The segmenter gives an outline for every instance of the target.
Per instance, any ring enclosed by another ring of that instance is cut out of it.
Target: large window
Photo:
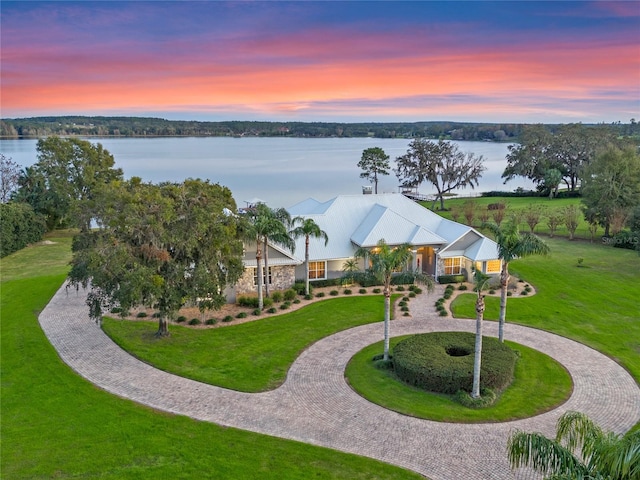
[[[453,257],[451,258],[444,258],[444,275],[456,275],[461,273],[461,257]]]
[[[268,274],[267,276],[264,267],[263,270],[263,285],[267,284],[267,279],[270,286],[272,283],[272,274],[271,267],[269,267],[268,270]],[[253,281],[254,286],[256,286],[258,282],[257,272],[257,268],[253,268]]]
[[[309,279],[326,279],[326,261],[320,261],[318,262],[309,262]]]

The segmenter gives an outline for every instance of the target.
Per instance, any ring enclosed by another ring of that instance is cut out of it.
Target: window
[[[461,273],[461,257],[453,257],[451,258],[444,258],[444,275],[456,275]]]
[[[257,273],[257,268],[253,268],[253,282],[254,286],[256,286],[258,282]],[[271,267],[269,267],[268,270],[268,284],[271,285],[272,283],[272,274]],[[263,267],[263,284],[264,286],[267,282],[267,277],[266,273]]]
[[[486,262],[486,273],[499,273],[501,270],[501,262],[498,258],[498,260],[490,260]]]
[[[325,260],[320,262],[309,262],[309,279],[326,279],[326,264]]]

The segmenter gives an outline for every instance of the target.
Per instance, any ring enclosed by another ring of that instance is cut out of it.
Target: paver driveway
[[[532,418],[512,422],[474,425],[442,423],[412,418],[386,410],[363,399],[350,389],[343,377],[345,367],[351,356],[364,347],[382,339],[382,323],[366,325],[335,334],[312,345],[293,364],[283,385],[274,391],[255,394],[240,393],[182,378],[156,369],[134,358],[119,348],[89,319],[84,294],[65,290],[63,285],[39,317],[43,330],[63,360],[80,375],[109,392],[161,410],[227,426],[300,441],[371,457],[417,471],[433,480],[448,479],[505,479],[521,477],[524,473],[514,473],[509,468],[505,454],[507,436],[515,428],[552,435],[557,418],[567,410],[578,410],[587,414],[606,430],[625,432],[640,419],[640,390],[632,377],[620,366],[604,355],[579,343],[542,331],[515,325],[507,325],[506,336],[511,340],[537,349],[555,358],[567,368],[574,380],[574,391],[567,402],[555,410]],[[433,295],[423,295],[410,302],[414,318],[393,321],[391,328],[392,335],[437,331],[474,331],[475,321],[437,317],[432,308]],[[484,335],[497,335],[497,323],[485,322]]]

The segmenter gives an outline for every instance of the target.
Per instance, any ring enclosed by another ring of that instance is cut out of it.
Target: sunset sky
[[[1,116],[7,118],[52,115],[134,115],[189,120],[362,121],[418,121],[441,120],[532,123],[607,122],[640,119],[640,1],[563,2],[559,1],[517,2],[382,2],[237,2],[172,1],[98,2],[15,2],[1,1]]]

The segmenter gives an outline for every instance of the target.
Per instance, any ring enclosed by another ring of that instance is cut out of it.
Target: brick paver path
[[[417,471],[433,480],[446,479],[506,479],[523,477],[510,471],[505,454],[507,437],[514,428],[553,435],[556,419],[566,410],[578,410],[587,414],[606,430],[623,433],[640,420],[640,390],[632,377],[614,361],[589,347],[546,332],[510,324],[506,326],[506,338],[542,351],[561,362],[573,376],[574,391],[567,402],[553,411],[524,420],[490,424],[455,424],[434,422],[404,416],[372,404],[352,391],[345,382],[343,372],[352,355],[366,346],[382,339],[382,323],[355,328],[335,334],[312,345],[293,364],[283,385],[274,391],[255,394],[240,393],[200,383],[163,372],[133,358],[113,343],[89,318],[83,294],[62,287],[39,317],[43,330],[64,361],[79,374],[106,391],[161,410],[227,426],[295,440],[371,457]],[[436,331],[475,331],[475,321],[436,317],[432,304],[437,295],[422,295],[410,302],[413,318],[400,318],[391,323],[391,335]],[[497,336],[497,323],[485,322],[484,334]]]

